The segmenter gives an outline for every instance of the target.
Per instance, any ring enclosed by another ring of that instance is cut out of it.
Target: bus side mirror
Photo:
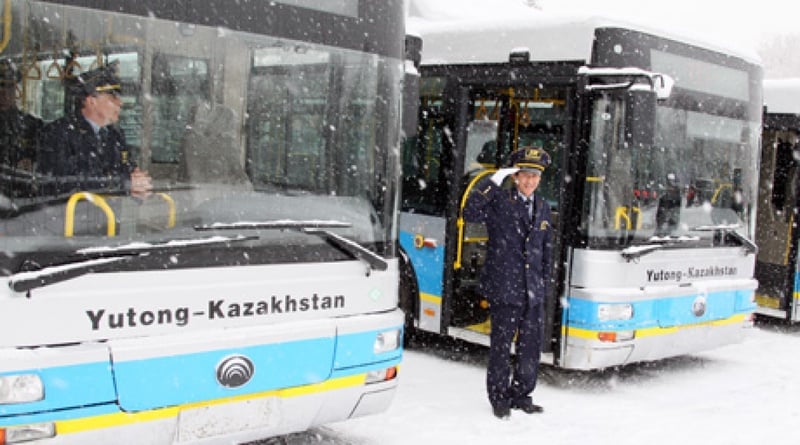
[[[627,147],[650,147],[654,145],[655,141],[656,111],[657,95],[653,90],[647,89],[629,89],[626,94],[625,117],[625,142]]]
[[[656,95],[659,100],[664,100],[668,99],[671,95],[674,84],[674,80],[671,76],[664,74],[656,74],[651,77],[653,84],[653,90],[655,91]]]

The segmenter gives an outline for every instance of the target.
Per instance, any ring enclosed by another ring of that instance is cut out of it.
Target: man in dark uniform
[[[14,63],[9,60],[0,60],[0,166],[3,178],[1,194],[8,196],[21,196],[31,194],[31,183],[22,179],[30,175],[36,155],[36,142],[39,133],[43,126],[42,120],[20,110],[17,106],[17,86],[22,78]]]
[[[121,108],[121,82],[115,71],[115,65],[109,65],[78,75],[71,83],[78,105],[77,113],[56,120],[45,126],[40,144],[39,172],[54,177],[56,186],[54,192],[60,194],[81,190],[111,192],[128,192],[137,197],[147,196],[152,188],[149,175],[138,168],[133,160],[121,129],[117,125]]]
[[[469,196],[463,213],[468,221],[485,223],[489,237],[487,256],[481,275],[481,291],[488,301],[491,320],[490,348],[487,375],[487,392],[495,416],[502,419],[509,418],[511,408],[530,414],[544,411],[540,405],[534,404],[530,396],[536,385],[543,332],[543,305],[548,286],[551,268],[552,236],[550,207],[544,199],[534,193],[539,184],[542,172],[550,163],[549,155],[541,148],[523,147],[510,155],[510,168],[504,168],[478,183],[475,191]],[[510,189],[500,187],[510,174],[516,186]],[[517,359],[512,362],[510,349],[513,341]]]

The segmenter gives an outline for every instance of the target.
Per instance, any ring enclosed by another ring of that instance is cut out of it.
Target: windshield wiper
[[[221,230],[262,229],[290,229],[309,234],[320,236],[340,250],[354,258],[365,262],[371,269],[383,271],[388,269],[388,263],[380,256],[354,241],[325,229],[352,227],[352,223],[334,220],[273,220],[275,221],[253,222],[218,223],[193,227],[199,231]]]
[[[180,250],[184,248],[189,248],[199,246],[206,246],[220,244],[236,243],[260,239],[258,236],[248,236],[238,235],[234,237],[214,236],[206,238],[192,239],[175,239],[156,243],[138,242],[115,246],[100,246],[81,249],[76,251],[76,254],[93,258],[99,258],[124,255],[133,256],[149,253]]]
[[[711,225],[702,225],[691,228],[692,231],[714,231],[718,230],[727,231],[736,229],[741,226],[738,224],[715,224]]]
[[[71,258],[80,257],[78,261],[70,261],[58,264],[51,264],[37,270],[27,270],[10,275],[8,284],[10,288],[17,292],[26,292],[30,290],[73,279],[87,274],[111,269],[119,263],[159,252],[171,252],[187,248],[248,241],[258,239],[258,236],[248,236],[226,237],[217,236],[201,239],[185,239],[173,240],[157,243],[133,243],[116,246],[103,246],[86,248],[75,251]]]
[[[302,232],[321,236],[336,247],[355,258],[365,262],[374,270],[384,271],[388,269],[388,263],[381,257],[370,250],[353,241],[327,230],[318,228],[304,228]]]
[[[646,244],[627,247],[620,252],[623,257],[627,262],[650,253],[679,244],[700,241],[699,237],[679,236],[673,236],[667,235],[665,236],[654,236],[649,239],[650,244]]]
[[[757,254],[758,250],[757,246],[750,240],[735,230],[740,227],[738,224],[720,224],[718,225],[705,225],[692,228],[693,231],[718,231],[730,236],[740,242],[747,253]]]
[[[666,246],[663,244],[650,244],[644,245],[631,246],[624,249],[619,252],[625,260],[629,261],[640,258],[640,257],[664,248]]]
[[[352,223],[334,220],[286,220],[279,220],[255,222],[216,223],[205,225],[195,226],[193,230],[200,231],[250,229],[250,230],[265,229],[294,229],[299,230],[309,228],[350,228]]]
[[[52,284],[69,280],[91,273],[108,269],[110,266],[123,261],[129,260],[132,256],[119,256],[113,257],[98,258],[61,265],[46,267],[37,271],[30,271],[17,273],[11,276],[8,283],[9,287],[16,292],[27,292],[33,289],[43,287]]]

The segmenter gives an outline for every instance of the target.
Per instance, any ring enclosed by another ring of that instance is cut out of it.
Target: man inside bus
[[[76,113],[62,117],[45,126],[40,143],[38,170],[42,173],[53,176],[55,183],[54,192],[59,194],[81,190],[111,192],[129,192],[133,197],[142,198],[150,194],[152,189],[151,179],[147,172],[140,170],[132,159],[122,131],[117,125],[121,108],[121,81],[115,71],[116,65],[112,64],[80,74],[73,79],[67,79],[76,101]]]
[[[539,185],[542,173],[550,163],[550,157],[543,149],[535,147],[523,147],[511,154],[508,168],[503,168],[477,184],[476,191],[469,196],[464,211],[464,216],[468,221],[485,223],[489,237],[486,260],[481,275],[480,290],[488,301],[491,320],[490,347],[487,371],[487,393],[495,416],[501,419],[508,419],[512,408],[530,414],[543,412],[543,408],[532,401],[531,394],[536,386],[543,333],[544,301],[549,283],[552,253],[552,235],[550,207],[542,197],[534,193]],[[509,189],[501,187],[508,176],[512,176],[515,186]],[[515,347],[516,359],[512,361],[511,352],[512,341]]]
[[[35,141],[43,125],[42,120],[32,115],[19,110],[17,106],[17,86],[21,79],[21,74],[13,62],[7,59],[0,60],[0,162],[5,170],[17,171],[19,170],[30,171],[35,157]]]

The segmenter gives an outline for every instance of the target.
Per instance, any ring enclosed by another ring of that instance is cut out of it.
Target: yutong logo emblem
[[[700,317],[704,315],[706,311],[707,307],[707,303],[705,298],[699,295],[694,301],[692,305],[692,312],[696,317]]]
[[[251,360],[245,356],[237,355],[224,358],[217,366],[216,377],[218,382],[223,386],[229,388],[237,388],[247,383],[252,377],[254,373],[254,366]]]

